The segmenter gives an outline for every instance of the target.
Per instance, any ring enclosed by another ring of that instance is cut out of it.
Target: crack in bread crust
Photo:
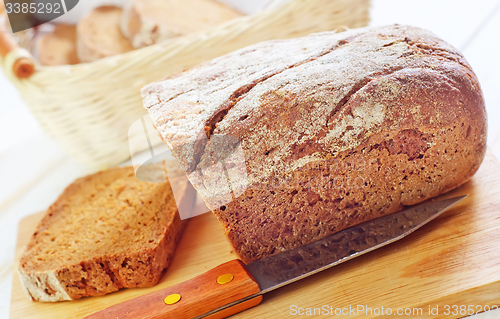
[[[257,84],[261,84],[273,77],[285,71],[305,64],[313,61],[332,52],[333,51],[347,44],[355,39],[355,35],[349,38],[339,40],[335,45],[316,55],[278,70],[271,74],[268,74],[260,78],[242,86],[235,90],[231,95],[205,122],[204,129],[207,139],[204,138],[198,139],[197,144],[193,145],[195,150],[194,155],[194,166],[198,166],[199,163],[207,144],[210,143],[210,138],[213,134],[217,126],[237,103],[248,94]]]
[[[207,137],[210,137],[213,133],[218,122],[222,121],[224,117],[237,102],[243,97],[250,92],[250,90],[258,84],[262,83],[271,78],[289,69],[295,68],[302,65],[316,60],[347,44],[355,39],[355,35],[349,38],[340,40],[332,47],[314,56],[288,66],[271,74],[269,74],[248,84],[242,86],[235,91],[228,100],[223,103],[219,108],[207,121],[205,125]]]

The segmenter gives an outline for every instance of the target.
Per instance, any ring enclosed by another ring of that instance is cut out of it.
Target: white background
[[[0,72],[0,244],[0,319],[8,318],[16,230],[18,222],[22,217],[44,210],[53,202],[61,191],[76,178],[92,172],[67,156],[61,148],[45,136],[16,90]],[[385,25],[394,23],[409,24],[430,30],[462,51],[478,76],[484,93],[488,115],[488,145],[499,159],[500,153],[500,91],[498,87],[500,75],[500,0],[421,0],[417,1],[395,0],[373,0],[371,14],[372,20],[371,25]],[[245,12],[255,11],[255,6],[262,6],[269,0],[241,0],[236,1]],[[80,0],[79,9],[83,11],[101,1],[95,0]],[[495,318],[500,317],[500,311],[486,317]],[[75,19],[74,12],[63,19]],[[117,3],[123,0],[110,0],[109,3]],[[480,315],[475,318],[483,318],[487,315]]]

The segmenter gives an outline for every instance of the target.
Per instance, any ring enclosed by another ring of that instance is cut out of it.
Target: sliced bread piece
[[[133,49],[131,44],[125,36],[121,33],[119,25],[122,14],[122,8],[115,6],[102,6],[93,10],[91,13],[80,20],[77,26],[77,52],[79,59],[83,62],[92,62],[102,58],[127,52]]]
[[[132,167],[112,169],[78,179],[66,189],[49,209],[34,233],[20,259],[19,269],[20,281],[28,297],[35,301],[51,302],[65,300],[73,300],[88,296],[99,296],[124,288],[153,286],[159,281],[163,272],[170,264],[175,248],[186,223],[180,219],[169,182],[151,183],[141,181],[136,178]],[[186,192],[181,202],[194,203],[194,193],[190,191],[186,183]]]
[[[67,24],[56,24],[53,32],[41,35],[38,41],[38,58],[41,64],[49,66],[75,64],[79,63],[76,51],[76,26]]]
[[[161,42],[169,38],[208,29],[233,19],[242,15],[241,13],[223,4],[213,0],[185,0],[181,1],[173,0],[131,0],[126,7],[123,16],[121,26],[123,34],[129,38],[134,47],[138,48]]]

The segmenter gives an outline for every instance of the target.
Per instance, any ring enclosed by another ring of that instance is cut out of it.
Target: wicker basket
[[[245,46],[269,39],[297,37],[320,31],[332,30],[340,26],[346,26],[350,28],[366,26],[369,20],[369,0],[289,0],[254,15],[241,17],[207,31],[176,38],[172,40],[94,62],[68,66],[37,66],[34,73],[28,78],[20,79],[13,72],[14,64],[22,57],[33,59],[24,49],[11,49],[2,61],[4,72],[16,87],[45,132],[54,139],[71,155],[77,160],[91,167],[102,168],[116,164],[130,157],[129,144],[129,133],[134,141],[133,134],[144,135],[144,131],[129,132],[130,126],[145,114],[139,89],[146,84],[182,70]]]

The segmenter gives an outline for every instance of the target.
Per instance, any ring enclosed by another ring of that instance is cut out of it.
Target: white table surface
[[[53,202],[66,186],[76,178],[93,172],[66,155],[60,147],[44,135],[37,123],[13,86],[0,74],[0,244],[0,319],[8,318],[12,280],[14,251],[19,220],[25,216],[44,210]],[[498,88],[500,75],[500,0],[421,0],[417,1],[397,0],[372,0],[372,25],[383,25],[395,23],[408,24],[425,28],[430,30],[462,51],[478,76],[484,93],[488,115],[488,144],[498,159],[500,155],[500,104],[500,89]],[[500,311],[491,311],[473,317],[474,319],[483,318],[500,318]]]

